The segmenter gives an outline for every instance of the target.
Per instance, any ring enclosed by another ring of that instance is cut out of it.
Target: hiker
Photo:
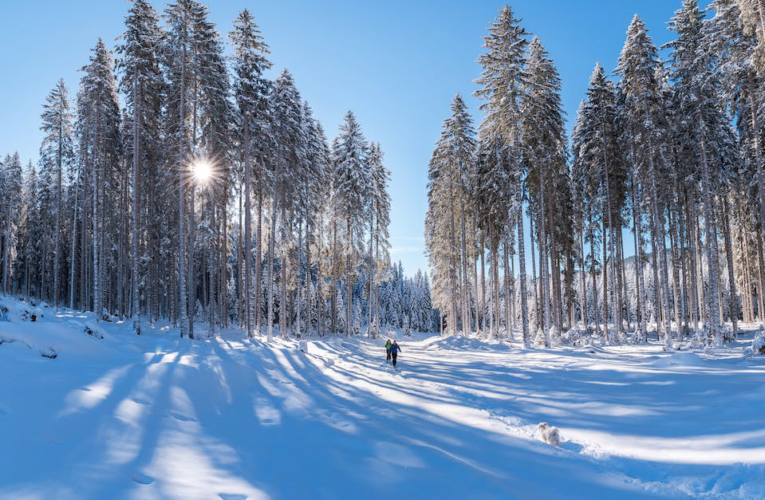
[[[392,357],[392,363],[394,367],[395,368],[396,368],[397,360],[397,356],[398,352],[401,352],[401,349],[396,341],[394,341],[390,348],[389,352],[391,357]]]
[[[386,365],[391,359],[391,348],[392,344],[390,339],[388,339],[385,345],[386,351]]]

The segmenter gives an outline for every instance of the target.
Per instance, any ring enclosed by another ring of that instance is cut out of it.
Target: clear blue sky
[[[392,259],[402,261],[407,275],[427,266],[422,235],[426,207],[427,163],[454,94],[462,92],[478,121],[477,101],[471,96],[481,69],[476,62],[487,27],[506,2],[456,0],[363,2],[356,0],[207,0],[212,20],[226,37],[238,10],[247,7],[254,15],[272,52],[275,72],[285,67],[293,73],[303,97],[309,101],[331,139],[347,109],[354,110],[368,139],[381,142],[387,165],[392,172]],[[78,69],[87,63],[91,48],[101,36],[111,48],[123,30],[123,21],[130,4],[121,0],[3,1],[0,7],[0,155],[18,150],[24,162],[37,159],[40,139],[39,118],[45,95],[62,76],[75,96],[80,75]],[[610,72],[615,66],[628,25],[635,12],[642,16],[657,44],[663,44],[672,37],[665,27],[681,0],[516,0],[509,3],[527,30],[539,36],[558,66],[563,82],[563,101],[571,123],[597,60]],[[155,8],[163,11],[165,3],[154,1]]]

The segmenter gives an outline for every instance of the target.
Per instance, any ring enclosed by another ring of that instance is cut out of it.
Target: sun
[[[201,184],[205,184],[209,182],[213,175],[212,167],[208,160],[199,160],[192,165],[192,172],[194,177],[197,182]]]

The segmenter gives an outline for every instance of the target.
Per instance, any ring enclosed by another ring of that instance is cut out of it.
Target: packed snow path
[[[13,340],[0,345],[0,498],[479,498],[641,498],[650,496],[736,498],[765,498],[765,362],[743,359],[738,347],[714,354],[662,353],[658,346],[532,350],[459,338],[424,337],[401,341],[400,373],[385,365],[383,340],[343,339],[308,342],[307,354],[300,351],[297,342],[277,340],[270,345],[232,332],[207,340],[179,340],[175,330],[159,328],[134,337],[127,324],[105,324],[103,341],[83,333],[85,315],[64,312],[37,322],[0,322],[0,339]],[[563,442],[559,449],[538,441],[536,425],[543,420],[560,428]],[[53,347],[57,359],[41,357],[39,350]]]

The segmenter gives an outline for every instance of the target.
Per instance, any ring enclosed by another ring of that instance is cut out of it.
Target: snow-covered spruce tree
[[[577,255],[579,266],[578,276],[579,280],[579,325],[582,329],[586,329],[588,324],[586,282],[586,258],[584,242],[587,233],[588,209],[588,198],[591,194],[592,180],[587,162],[583,161],[587,151],[584,147],[585,130],[584,125],[584,118],[586,106],[586,100],[581,100],[571,136],[571,150],[572,154],[571,173],[572,191],[577,200],[574,206],[572,230],[574,231],[578,246]]]
[[[19,227],[21,220],[20,214],[23,209],[22,177],[22,167],[18,152],[8,156],[0,164],[0,203],[0,230],[2,234],[2,291],[6,295],[11,293],[12,277],[12,271],[16,257],[19,252]]]
[[[68,94],[68,90],[62,78],[48,95],[43,108],[41,129],[45,135],[40,150],[40,164],[45,176],[54,181],[54,189],[55,203],[48,207],[55,216],[55,225],[53,237],[54,245],[53,268],[53,287],[47,296],[53,301],[54,307],[58,307],[60,287],[59,277],[60,271],[61,229],[63,207],[62,203],[64,187],[63,182],[64,170],[71,167],[74,155],[73,136],[73,115]],[[41,272],[45,273],[46,261]]]
[[[230,35],[234,51],[234,89],[241,125],[239,129],[241,137],[239,137],[244,181],[244,287],[239,291],[244,297],[244,324],[248,337],[253,335],[253,324],[260,315],[260,297],[256,294],[252,305],[252,258],[250,249],[252,241],[252,177],[251,154],[253,138],[260,139],[266,129],[267,122],[262,115],[268,111],[267,99],[270,85],[262,73],[272,66],[266,55],[270,52],[250,11],[244,9],[234,21],[234,29]],[[260,244],[258,248],[256,266],[260,266]],[[258,242],[262,240],[260,224],[258,230]]]
[[[289,227],[294,206],[299,171],[304,164],[303,159],[305,155],[305,139],[302,123],[302,102],[291,74],[285,69],[276,81],[271,98],[272,114],[272,131],[277,149],[274,159],[272,177],[271,210],[271,225],[269,238],[268,287],[268,338],[272,338],[273,319],[274,315],[273,302],[275,237],[280,236],[280,248],[281,294],[279,318],[281,336],[287,336],[286,258],[288,246],[291,242]]]
[[[473,189],[478,226],[487,238],[485,242],[489,253],[490,270],[488,311],[489,333],[492,337],[497,336],[500,330],[499,265],[499,250],[504,231],[513,226],[509,222],[513,212],[506,207],[512,203],[512,184],[513,178],[511,170],[513,164],[508,155],[508,150],[498,136],[489,136],[489,139],[481,137],[477,154],[477,166],[475,172],[475,185]],[[481,252],[485,251],[482,244]]]
[[[136,0],[131,7],[125,20],[126,29],[115,51],[120,55],[116,66],[120,73],[120,89],[125,95],[127,109],[130,114],[132,127],[129,154],[132,160],[132,169],[130,249],[131,275],[131,312],[135,333],[141,334],[141,318],[139,260],[140,221],[142,193],[147,192],[156,193],[156,176],[150,176],[150,171],[157,171],[160,153],[163,79],[160,67],[160,53],[163,34],[159,26],[158,14],[146,0]],[[156,199],[144,196],[147,204],[156,205]],[[158,261],[158,250],[155,246],[151,260]],[[148,221],[150,227],[155,221]],[[156,236],[150,240],[156,241]]]
[[[426,240],[431,266],[434,270],[434,278],[440,280],[442,276],[448,280],[440,289],[448,290],[441,307],[450,306],[447,321],[450,332],[455,335],[460,328],[460,317],[463,334],[468,334],[470,325],[467,303],[468,288],[464,284],[467,273],[467,259],[466,228],[467,220],[473,217],[467,213],[467,207],[473,206],[469,184],[474,167],[476,144],[472,120],[459,93],[451,104],[452,114],[445,122],[430,163],[428,196],[429,202],[427,222],[432,225],[427,231],[430,236]],[[463,310],[458,314],[458,299]]]
[[[390,179],[390,171],[383,165],[383,153],[379,144],[372,143],[369,148],[368,161],[371,178],[369,209],[370,233],[369,260],[371,265],[369,272],[368,331],[375,337],[380,336],[379,325],[379,316],[378,279],[385,276],[390,259],[389,254],[390,245],[389,241],[390,207],[391,202],[388,187]]]
[[[315,327],[321,336],[326,333],[326,318],[325,281],[326,265],[328,254],[327,243],[325,239],[327,214],[330,209],[333,172],[329,149],[325,133],[320,123],[314,120],[308,130],[307,137],[307,158],[312,164],[316,181],[314,185],[310,187],[316,212],[312,219],[312,223],[307,230],[307,262],[312,262],[311,249],[314,248],[316,266],[315,305],[315,315],[311,312],[308,318],[315,318]],[[308,285],[312,286],[311,273],[309,264]]]
[[[542,327],[545,347],[550,347],[551,309],[558,311],[559,295],[558,280],[553,278],[560,275],[556,255],[550,255],[557,251],[552,225],[559,219],[558,209],[562,207],[555,185],[556,178],[567,173],[554,170],[554,165],[565,165],[565,138],[562,107],[560,97],[560,78],[539,39],[535,37],[529,47],[528,61],[521,103],[521,131],[523,143],[523,155],[527,176],[531,206],[535,209],[539,236],[540,275],[542,291],[541,300],[543,318]],[[560,330],[559,314],[555,312],[556,326]],[[553,293],[555,301],[550,295],[551,288],[558,291]]]
[[[191,243],[195,244],[195,235],[200,232],[201,239],[191,249],[200,255],[191,258],[195,265],[190,271],[194,299],[201,292],[203,305],[206,310],[210,333],[214,333],[216,318],[225,319],[225,313],[218,308],[226,280],[226,267],[219,265],[223,260],[225,241],[221,236],[225,233],[225,224],[231,179],[230,174],[233,161],[233,132],[234,112],[230,98],[231,90],[225,61],[222,37],[209,20],[207,10],[199,10],[195,22],[195,49],[198,70],[194,90],[199,96],[194,102],[192,140],[198,159],[210,172],[201,176],[196,175],[195,183],[191,185]],[[195,219],[195,195],[197,187],[203,194],[199,220]],[[202,283],[197,286],[197,275]]]
[[[663,196],[666,186],[660,186],[659,180],[667,167],[663,152],[664,105],[661,101],[661,87],[657,77],[658,57],[656,48],[642,20],[636,15],[630,25],[616,72],[621,79],[618,86],[622,101],[620,117],[622,127],[634,151],[630,152],[630,160],[637,166],[639,186],[650,208],[650,228],[652,243],[656,251],[652,253],[659,264],[661,293],[655,295],[663,297],[661,310],[656,319],[661,322],[667,348],[672,346],[671,314],[669,304],[669,293],[665,238],[665,224]]]
[[[367,161],[368,145],[354,114],[348,111],[341,126],[334,158],[335,168],[335,178],[334,215],[338,220],[338,225],[342,225],[344,232],[343,256],[345,260],[346,310],[346,335],[350,336],[350,330],[352,326],[353,304],[353,281],[356,277],[354,271],[363,253],[364,216],[368,195],[371,185],[371,174]]]
[[[524,345],[529,345],[529,328],[528,305],[526,279],[525,244],[522,212],[524,175],[522,164],[518,160],[520,149],[520,98],[525,78],[526,32],[509,7],[505,6],[501,11],[497,19],[489,26],[489,34],[484,37],[484,47],[487,51],[479,56],[479,63],[482,67],[482,76],[476,81],[481,87],[475,94],[480,98],[486,101],[480,105],[485,115],[480,127],[482,141],[498,142],[499,146],[504,150],[501,157],[506,159],[508,176],[512,183],[510,187],[511,199],[505,199],[503,207],[510,218],[517,217],[520,286],[521,316]]]
[[[702,23],[704,13],[700,10],[697,0],[684,0],[682,8],[677,11],[669,27],[677,33],[679,38],[667,45],[673,49],[671,53],[671,77],[676,86],[679,116],[684,133],[682,138],[686,145],[684,149],[695,157],[698,170],[694,176],[700,181],[700,191],[703,202],[704,234],[709,277],[705,326],[708,333],[717,345],[722,343],[722,332],[719,301],[720,273],[718,251],[718,234],[715,202],[719,190],[727,185],[723,166],[726,158],[730,158],[731,148],[726,148],[733,135],[729,130],[729,119],[720,107],[721,100],[719,79],[715,73],[711,57],[704,42]]]
[[[116,82],[113,71],[113,64],[111,56],[103,41],[99,40],[94,48],[89,64],[82,69],[84,73],[78,98],[78,127],[80,144],[79,152],[85,156],[79,159],[87,173],[85,177],[90,179],[92,238],[92,281],[93,313],[97,322],[103,317],[105,290],[104,278],[106,266],[107,239],[105,234],[107,213],[114,213],[109,204],[113,191],[118,191],[117,180],[121,157],[120,114]]]
[[[165,107],[166,111],[165,130],[165,147],[169,169],[175,172],[174,182],[177,187],[175,194],[178,198],[177,227],[178,250],[177,254],[178,304],[177,308],[180,325],[180,337],[193,336],[190,328],[187,280],[187,241],[186,186],[189,181],[188,164],[192,156],[188,130],[190,100],[193,77],[191,38],[193,12],[202,6],[192,0],[180,0],[169,5],[165,13],[168,29],[163,50],[165,57],[164,63],[166,68],[167,87]]]
[[[755,64],[761,77],[765,69],[765,1],[761,0],[735,0],[740,14],[741,19],[748,33],[754,34],[758,41],[755,52],[753,54]]]
[[[301,137],[299,165],[295,173],[293,224],[292,232],[297,228],[297,236],[292,258],[294,275],[294,315],[296,319],[294,331],[296,335],[302,336],[302,325],[306,324],[306,331],[310,332],[312,321],[310,303],[311,259],[311,246],[313,231],[317,221],[320,198],[318,187],[324,177],[326,159],[323,155],[322,139],[317,129],[317,124],[313,117],[313,113],[307,102],[303,102],[301,109]]]
[[[736,0],[715,0],[709,7],[715,11],[714,17],[704,20],[704,42],[713,56],[713,71],[720,80],[724,105],[735,120],[741,145],[742,160],[736,169],[736,175],[730,176],[731,186],[729,197],[735,209],[731,211],[730,222],[737,226],[736,234],[742,225],[750,226],[761,242],[765,236],[761,228],[765,226],[765,161],[762,150],[761,104],[762,96],[762,80],[757,71],[758,42],[756,36],[747,29]],[[738,278],[729,279],[731,286],[731,313],[736,331],[735,319],[739,314],[744,313],[744,321],[753,321],[750,274],[744,260],[729,262],[728,267],[738,267]],[[739,311],[734,287],[738,281],[741,292],[744,311]],[[742,248],[735,243],[744,241],[734,233],[731,237],[735,252],[743,257]],[[765,281],[763,273],[758,273],[756,280],[758,289],[764,289]],[[756,227],[751,227],[752,218],[757,222]]]
[[[590,240],[597,229],[592,227],[600,219],[602,231],[604,308],[604,321],[608,322],[607,305],[609,296],[608,285],[609,277],[616,304],[614,318],[617,338],[619,337],[622,323],[621,313],[622,309],[621,296],[619,292],[621,276],[618,265],[617,240],[622,227],[622,214],[626,201],[626,173],[621,157],[616,126],[616,96],[613,84],[607,80],[603,68],[598,64],[591,76],[586,99],[578,117],[577,128],[577,140],[573,168],[583,189],[582,205],[589,227]],[[594,253],[596,246],[595,241],[589,241],[590,251]],[[608,261],[612,264],[609,270]]]
[[[169,5],[165,13],[168,29],[164,49],[166,73],[168,82],[166,104],[166,147],[175,154],[168,154],[168,165],[177,173],[175,182],[178,187],[178,256],[181,335],[193,336],[193,322],[189,315],[197,297],[195,246],[196,229],[194,165],[202,161],[212,162],[215,171],[212,180],[222,184],[227,183],[231,118],[228,77],[224,60],[221,37],[208,19],[208,9],[194,0],[180,0]]]
[[[38,179],[36,169],[30,160],[23,174],[18,224],[19,234],[17,247],[18,252],[13,273],[17,291],[29,297],[39,296],[38,281],[37,277],[39,268],[42,239],[41,235],[39,198],[37,197]]]

